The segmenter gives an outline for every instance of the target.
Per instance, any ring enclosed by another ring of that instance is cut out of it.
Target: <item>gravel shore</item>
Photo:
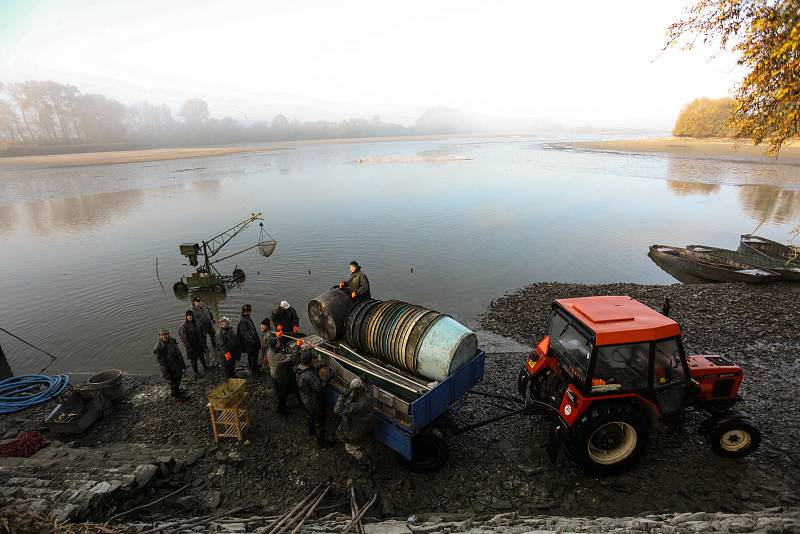
[[[354,483],[362,502],[378,492],[379,499],[372,512],[376,518],[402,517],[423,512],[464,514],[481,519],[512,510],[524,515],[615,517],[682,512],[718,512],[733,513],[800,506],[796,489],[800,474],[800,425],[795,393],[800,385],[800,319],[797,307],[800,288],[792,285],[747,286],[743,285],[655,286],[620,284],[597,286],[556,283],[536,284],[495,300],[483,320],[485,328],[531,345],[544,334],[552,298],[602,294],[628,294],[658,309],[667,295],[671,299],[673,317],[684,327],[686,348],[693,353],[707,352],[727,355],[745,367],[744,409],[752,413],[764,436],[760,450],[748,458],[733,460],[715,456],[702,437],[690,431],[701,417],[689,417],[688,429],[655,438],[640,464],[621,476],[595,480],[579,471],[563,457],[552,466],[544,453],[547,425],[516,417],[450,439],[450,461],[445,469],[433,475],[417,475],[405,469],[392,451],[379,443],[373,446],[371,468],[355,466],[340,444],[331,449],[318,449],[306,431],[305,414],[295,405],[287,418],[274,414],[274,393],[264,378],[250,379],[248,386],[253,423],[243,444],[228,440],[213,444],[206,405],[206,393],[223,378],[218,370],[203,378],[188,377],[184,384],[192,395],[191,402],[177,406],[168,396],[168,388],[158,377],[126,377],[129,394],[76,442],[83,447],[109,443],[143,443],[158,447],[189,447],[202,449],[203,455],[184,475],[198,502],[217,491],[222,509],[248,504],[260,504],[265,513],[280,512],[321,482],[334,485],[329,508],[347,513],[347,483]],[[520,353],[490,353],[480,391],[515,395],[515,377],[526,355]],[[489,399],[470,395],[451,421],[463,425],[497,414]],[[19,428],[38,428],[42,423],[33,413],[13,419]],[[146,516],[157,517],[171,510],[170,501],[147,510]],[[180,514],[199,515],[204,511],[199,505]],[[332,416],[328,422],[329,437],[334,435],[336,422]],[[0,420],[0,432],[11,419]]]

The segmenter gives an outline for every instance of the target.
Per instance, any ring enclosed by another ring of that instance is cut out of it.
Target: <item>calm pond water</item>
[[[227,274],[237,265],[248,273],[246,282],[213,303],[219,312],[236,318],[242,303],[252,303],[256,319],[265,316],[282,298],[295,305],[307,327],[306,303],[346,275],[346,262],[356,258],[368,273],[375,298],[398,298],[446,312],[474,328],[490,300],[533,281],[674,283],[646,256],[650,243],[699,243],[736,249],[739,234],[751,231],[763,220],[759,233],[784,242],[800,217],[800,166],[568,150],[552,144],[560,139],[537,137],[300,145],[281,151],[160,162],[54,169],[0,169],[0,296],[0,325],[59,356],[50,370],[91,371],[117,366],[132,372],[152,372],[158,369],[151,351],[161,326],[176,331],[189,300],[176,298],[170,288],[184,270],[177,244],[208,238],[258,210],[264,213],[265,226],[279,243],[274,256],[264,259],[251,250],[220,265]],[[0,340],[16,372],[40,370],[49,359],[1,333]],[[259,229],[254,225],[223,251],[232,252],[256,243]],[[155,276],[156,257],[165,291]]]

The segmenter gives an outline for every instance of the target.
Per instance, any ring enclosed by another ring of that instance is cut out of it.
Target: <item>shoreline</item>
[[[765,155],[767,144],[755,146],[749,141],[741,140],[714,138],[705,139],[668,137],[664,138],[650,138],[554,143],[559,148],[582,150],[592,152],[618,153],[664,154],[690,158],[709,159],[776,164],[800,165],[800,142],[792,141],[784,144],[777,158]]]
[[[449,439],[451,454],[447,469],[424,477],[407,472],[386,446],[374,442],[371,452],[373,467],[366,470],[351,462],[341,445],[320,450],[308,439],[305,414],[292,400],[289,418],[274,415],[275,392],[265,380],[248,378],[247,388],[254,424],[242,445],[226,440],[215,444],[211,438],[205,394],[223,378],[219,371],[198,379],[188,372],[184,383],[191,396],[190,402],[177,406],[170,400],[168,387],[159,376],[125,377],[129,392],[108,414],[82,434],[66,438],[75,444],[67,459],[89,452],[130,448],[163,458],[165,449],[175,461],[161,470],[165,477],[151,497],[143,493],[123,494],[124,502],[108,504],[120,511],[188,485],[181,498],[193,504],[181,513],[189,517],[241,505],[267,503],[269,515],[283,509],[287,501],[296,501],[317,484],[333,484],[334,501],[348,498],[347,480],[352,479],[364,495],[380,494],[373,516],[382,519],[427,513],[440,516],[456,512],[475,518],[510,513],[573,517],[577,508],[584,517],[629,517],[659,509],[664,512],[731,513],[754,512],[770,506],[798,508],[800,500],[793,488],[800,464],[793,444],[800,438],[800,423],[791,393],[799,386],[795,361],[788,357],[800,347],[800,333],[786,326],[797,323],[799,313],[795,305],[800,286],[782,283],[765,286],[737,284],[680,285],[535,283],[496,298],[488,307],[482,326],[530,345],[542,336],[548,322],[549,303],[555,298],[600,294],[627,294],[657,309],[668,296],[672,304],[672,317],[681,324],[688,353],[712,353],[730,357],[745,368],[743,409],[753,414],[765,437],[760,450],[744,460],[728,460],[715,456],[704,441],[691,434],[700,417],[689,412],[685,429],[649,447],[641,463],[605,484],[578,471],[562,454],[555,466],[549,463],[542,444],[547,442],[547,425],[511,419]],[[487,357],[486,374],[478,389],[512,395],[525,353],[497,353]],[[53,406],[47,404],[0,419],[0,436],[20,430],[40,430],[42,418]],[[488,418],[494,407],[472,396],[452,418],[460,425]],[[172,500],[129,518],[147,521],[147,514],[164,514],[177,504]],[[98,508],[87,511],[89,518],[108,517],[109,509]],[[338,421],[329,416],[326,433],[333,438]],[[55,473],[69,460],[51,460],[50,468]],[[0,482],[6,468],[0,458]],[[663,465],[669,465],[672,474],[665,477]],[[214,506],[202,505],[210,494]],[[779,378],[785,387],[773,387]]]
[[[408,141],[425,141],[456,138],[487,137],[509,137],[513,134],[478,135],[470,134],[442,134],[440,135],[419,135],[322,139],[279,141],[242,145],[223,145],[188,147],[155,148],[132,150],[107,151],[41,155],[0,157],[0,170],[55,168],[61,168],[161,161],[221,156],[245,153],[271,152],[275,151],[290,150],[297,146],[316,144],[340,144],[385,143]]]

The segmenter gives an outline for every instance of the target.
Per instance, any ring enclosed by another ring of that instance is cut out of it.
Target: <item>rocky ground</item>
[[[274,393],[264,378],[249,381],[248,390],[254,425],[243,444],[228,440],[213,444],[206,405],[206,393],[223,378],[219,370],[201,379],[187,378],[186,387],[192,395],[190,403],[177,405],[169,399],[167,387],[157,378],[126,377],[130,392],[110,413],[75,441],[81,446],[127,442],[149,444],[158,447],[200,447],[205,454],[182,475],[190,486],[183,495],[185,507],[178,513],[171,498],[140,513],[140,519],[170,515],[201,515],[209,507],[231,508],[252,504],[268,515],[283,510],[319,483],[331,483],[335,490],[327,499],[326,511],[349,511],[346,483],[354,481],[362,503],[377,492],[380,498],[369,514],[376,518],[403,517],[420,512],[465,514],[480,519],[507,511],[555,516],[617,517],[684,512],[738,512],[800,507],[796,481],[800,480],[800,417],[796,402],[800,373],[800,313],[797,306],[800,287],[788,285],[645,286],[628,284],[597,286],[539,283],[494,301],[483,320],[486,328],[530,344],[544,334],[553,298],[595,294],[627,294],[659,309],[665,296],[670,296],[673,317],[683,326],[687,351],[726,354],[746,368],[743,408],[752,413],[763,434],[762,448],[749,458],[734,460],[717,457],[701,437],[688,431],[655,437],[641,463],[624,475],[602,479],[592,478],[576,470],[563,456],[552,466],[544,453],[547,425],[517,417],[452,438],[449,465],[439,473],[423,476],[406,471],[392,451],[380,444],[374,445],[370,467],[356,466],[340,446],[320,450],[306,434],[304,413],[296,405],[288,418],[274,415]],[[489,355],[481,391],[515,395],[515,377],[525,355],[503,353]],[[452,421],[465,425],[498,413],[488,399],[470,395]],[[12,428],[38,428],[40,420],[26,412],[25,417],[0,419],[0,435]],[[336,420],[327,421],[331,438],[334,434]],[[690,416],[689,427],[700,420]],[[535,528],[557,530],[544,525]]]

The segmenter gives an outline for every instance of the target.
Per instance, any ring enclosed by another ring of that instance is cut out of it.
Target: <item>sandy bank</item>
[[[218,156],[250,152],[265,152],[291,149],[296,146],[312,144],[343,144],[412,141],[422,141],[451,138],[451,135],[430,135],[426,136],[402,136],[286,141],[242,146],[218,146],[151,149],[95,152],[30,156],[0,157],[0,169],[27,168],[52,168],[132,163]]]
[[[170,160],[203,157],[219,156],[247,152],[257,152],[278,150],[282,147],[270,146],[233,146],[229,147],[202,147],[151,149],[63,154],[32,156],[21,156],[0,158],[0,168],[50,168],[99,165]]]
[[[764,155],[768,145],[753,146],[751,142],[726,139],[651,138],[646,139],[612,140],[584,142],[565,143],[560,146],[588,150],[612,152],[652,153],[664,153],[689,157],[721,159],[754,162],[781,163],[785,164],[800,165],[800,142],[793,142],[785,144],[782,148],[778,158]]]

